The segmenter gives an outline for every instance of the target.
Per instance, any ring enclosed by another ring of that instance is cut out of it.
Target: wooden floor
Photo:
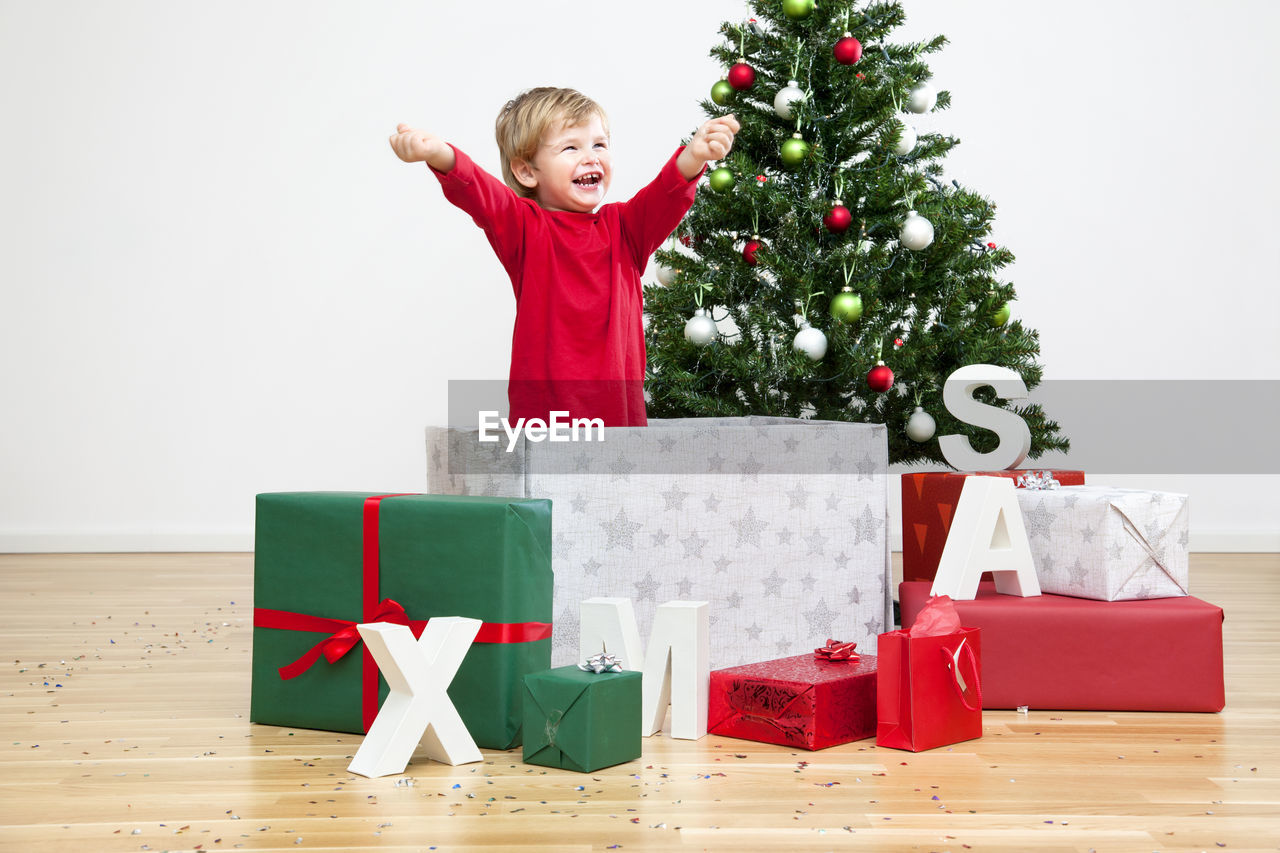
[[[986,712],[983,739],[919,755],[876,748],[871,740],[813,753],[711,736],[697,742],[649,738],[642,760],[586,776],[521,764],[519,752],[487,752],[484,764],[455,767],[414,761],[407,776],[368,780],[345,771],[358,736],[252,725],[248,720],[251,593],[250,555],[0,555],[0,637],[6,662],[0,683],[0,848],[5,851],[272,850],[890,850],[1143,851],[1280,850],[1280,557],[1273,555],[1197,555],[1192,560],[1193,593],[1225,607],[1227,709],[1220,714]]]

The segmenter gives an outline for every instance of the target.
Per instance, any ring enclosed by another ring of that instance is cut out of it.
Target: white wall
[[[0,471],[0,550],[251,548],[253,494],[271,489],[423,489],[422,426],[444,420],[446,379],[505,377],[513,308],[508,284],[477,228],[445,203],[423,168],[399,164],[385,143],[397,120],[436,129],[496,169],[491,123],[502,101],[532,84],[574,85],[602,101],[611,113],[618,167],[613,198],[630,196],[701,117],[696,104],[719,74],[706,54],[720,21],[746,14],[737,2],[610,4],[364,2],[27,2],[0,0]],[[953,91],[954,109],[919,122],[964,140],[947,162],[951,174],[999,202],[995,239],[1017,252],[1018,313],[1039,329],[1049,378],[1280,378],[1276,325],[1280,173],[1273,155],[1278,116],[1273,46],[1280,6],[1268,0],[1225,0],[1210,11],[1184,0],[1085,1],[1068,6],[1000,0],[907,0],[909,35],[947,34],[953,44],[931,63],[939,86]],[[1194,547],[1280,548],[1275,476],[1182,478],[1193,497]]]

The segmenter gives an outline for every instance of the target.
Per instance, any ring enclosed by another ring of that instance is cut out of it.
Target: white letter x
[[[465,617],[439,617],[431,619],[416,643],[408,627],[384,622],[360,624],[357,628],[391,690],[347,770],[369,778],[403,773],[416,748],[423,740],[429,758],[452,765],[482,761],[482,755],[446,693],[446,691],[483,622]]]

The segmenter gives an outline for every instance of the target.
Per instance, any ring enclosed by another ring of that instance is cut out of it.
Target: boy
[[[548,422],[551,411],[569,412],[569,418],[600,418],[606,426],[645,426],[643,387],[645,363],[640,276],[650,256],[672,232],[693,202],[697,180],[708,161],[725,157],[740,126],[732,115],[708,121],[698,129],[689,145],[678,148],[654,180],[627,202],[600,206],[613,174],[607,119],[599,105],[574,90],[544,87],[529,90],[505,105],[495,124],[505,185],[475,165],[467,155],[433,135],[400,124],[389,143],[404,162],[425,161],[440,182],[446,198],[467,213],[482,228],[511,280],[517,302],[509,383],[510,419],[538,417]]]

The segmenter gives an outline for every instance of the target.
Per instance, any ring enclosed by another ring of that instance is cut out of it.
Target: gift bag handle
[[[971,711],[980,711],[982,707],[982,696],[980,684],[980,675],[975,654],[970,645],[963,638],[954,653],[944,647],[939,649],[947,669],[951,676],[951,684],[965,708]],[[961,684],[961,677],[958,671],[959,667],[959,659],[962,653],[969,663],[973,673],[972,689],[977,701],[976,705],[970,703]]]

